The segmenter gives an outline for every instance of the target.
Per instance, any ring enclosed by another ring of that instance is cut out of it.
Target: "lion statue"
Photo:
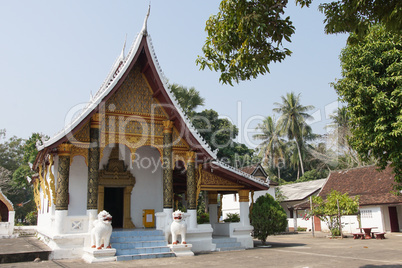
[[[182,244],[186,244],[186,239],[187,225],[184,220],[184,214],[181,210],[176,210],[176,211],[172,213],[173,218],[173,222],[172,222],[170,227],[170,231],[172,235],[172,243],[173,245],[177,245],[179,241],[177,240],[178,235],[181,235]]]
[[[103,248],[111,248],[110,239],[110,238],[112,231],[112,227],[111,225],[112,221],[112,217],[107,211],[103,210],[98,215],[98,220],[95,220],[93,229],[91,231],[91,242],[92,248],[102,249]]]

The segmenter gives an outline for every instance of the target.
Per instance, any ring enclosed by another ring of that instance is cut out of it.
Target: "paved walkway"
[[[271,247],[262,248],[258,247],[249,250],[226,252],[218,252],[206,254],[200,254],[193,257],[154,259],[139,260],[123,262],[117,262],[98,264],[87,264],[80,260],[69,260],[45,261],[38,263],[22,263],[6,264],[0,265],[0,267],[79,267],[134,267],[161,267],[165,266],[180,267],[255,267],[312,267],[362,267],[366,268],[373,267],[402,267],[402,234],[393,233],[395,234],[386,234],[386,240],[353,240],[353,238],[339,239],[330,239],[323,236],[314,238],[309,234],[285,235],[275,236],[269,237],[267,242]],[[261,244],[256,241],[256,245]]]

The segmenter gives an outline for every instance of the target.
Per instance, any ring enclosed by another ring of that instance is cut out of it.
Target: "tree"
[[[231,123],[228,119],[219,118],[219,114],[215,111],[211,109],[200,112],[196,112],[195,109],[204,105],[204,98],[201,97],[198,91],[193,88],[187,89],[186,87],[176,84],[169,85],[180,106],[190,119],[200,134],[210,146],[212,150],[219,149],[217,156],[221,160],[230,165],[240,167],[249,165],[256,160],[253,149],[249,149],[245,144],[234,142],[233,140],[238,134],[238,130],[236,126]]]
[[[389,33],[381,26],[371,27],[367,36],[356,43],[347,45],[343,50],[340,57],[342,68],[342,79],[336,81],[333,85],[341,100],[346,103],[346,108],[350,117],[351,136],[349,140],[350,144],[364,161],[369,161],[371,157],[376,158],[378,167],[383,168],[390,164],[395,174],[395,179],[397,183],[402,183],[402,60],[402,52],[401,35]],[[394,187],[402,188],[401,184]]]
[[[341,0],[320,4],[319,9],[326,17],[324,21],[325,25],[325,32],[329,34],[344,33],[354,33],[360,36],[360,37],[366,35],[371,25],[380,23],[384,25],[388,31],[392,31],[396,33],[401,32],[402,28],[402,2],[399,0],[371,0],[367,1],[351,0]]]
[[[322,179],[327,177],[329,172],[327,171],[329,170],[325,170],[311,169],[313,170],[306,171],[303,176],[298,179],[297,182],[304,182],[313,180],[317,180]]]
[[[263,140],[261,144],[258,146],[262,155],[263,159],[263,163],[267,158],[269,163],[277,168],[278,179],[280,180],[281,176],[280,175],[280,170],[281,168],[280,163],[284,155],[284,141],[281,137],[280,130],[276,122],[274,117],[268,116],[263,120],[262,124],[258,124],[256,128],[257,132],[259,129],[263,133],[253,135],[253,139]]]
[[[25,140],[15,137],[10,138],[9,141],[0,144],[0,168],[1,174],[0,178],[1,180],[0,184],[3,190],[6,195],[14,205],[16,214],[15,219],[23,222],[28,214],[34,214],[30,212],[37,210],[33,198],[33,186],[27,182],[27,176],[31,176],[34,172],[29,167],[28,163],[33,161],[38,153],[36,147],[36,142],[46,137],[41,134],[33,133],[29,139]]]
[[[0,166],[1,166],[12,172],[14,172],[23,162],[23,139],[13,136],[7,141],[1,144],[0,145]]]
[[[227,119],[219,118],[219,114],[215,111],[211,109],[205,110],[199,113],[196,113],[192,119],[192,122],[194,126],[199,132],[202,137],[203,137],[213,150],[223,148],[230,145],[233,139],[237,136],[238,132],[238,128],[234,125]],[[219,153],[218,151],[218,157],[223,157]]]
[[[354,198],[349,197],[348,193],[342,194],[336,190],[332,190],[325,200],[320,196],[313,196],[312,199],[313,207],[309,214],[318,217],[323,221],[327,223],[332,235],[337,236],[342,235],[341,228],[342,225],[341,220],[342,215],[355,215],[358,213],[359,205],[359,196],[355,196]]]
[[[197,91],[194,87],[188,88],[184,86],[175,83],[169,85],[170,90],[172,91],[176,98],[179,104],[187,116],[191,117],[195,114],[195,109],[199,107],[200,106],[204,106],[205,100],[205,99],[200,96],[199,91]]]
[[[262,159],[255,154],[255,150],[249,148],[244,144],[231,141],[230,145],[227,146],[220,149],[218,155],[220,156],[220,160],[226,163],[235,167],[239,168],[252,165],[256,163],[260,163]]]
[[[258,197],[256,201],[253,205],[251,216],[251,223],[254,228],[253,233],[253,237],[261,240],[263,245],[266,243],[267,236],[279,233],[285,231],[287,226],[287,216],[285,211],[275,199],[269,194],[265,194],[265,195]]]
[[[306,112],[314,108],[313,106],[303,106],[300,102],[300,93],[296,96],[292,91],[291,93],[287,93],[286,98],[282,95],[282,103],[273,103],[278,107],[273,109],[276,112],[280,114],[280,116],[278,120],[278,124],[282,134],[286,134],[289,140],[293,140],[295,141],[298,153],[302,175],[304,174],[304,169],[302,155],[300,147],[303,146],[303,137],[311,138],[312,132],[311,127],[307,125],[306,120],[313,117]]]
[[[220,4],[218,14],[210,16],[206,23],[207,38],[203,47],[203,57],[199,56],[196,61],[202,70],[206,67],[212,70],[221,72],[220,82],[232,85],[242,80],[249,80],[269,71],[268,65],[272,62],[280,62],[291,54],[290,50],[282,47],[283,40],[290,41],[290,37],[295,30],[289,17],[283,18],[284,11],[287,1],[264,0],[255,1],[237,0],[222,0]]]
[[[219,7],[219,11],[216,15],[212,15],[206,22],[207,37],[202,49],[203,56],[198,56],[196,62],[202,70],[206,67],[210,69],[221,73],[219,81],[231,85],[235,82],[252,79],[269,72],[269,63],[280,62],[291,55],[291,51],[283,46],[283,40],[290,42],[295,29],[290,18],[284,16],[285,11],[288,1],[266,0],[222,0]],[[400,34],[402,30],[402,2],[398,0],[371,0],[367,1],[353,0],[340,0],[319,5],[319,10],[325,14],[325,32],[329,34],[345,32],[365,34],[370,25],[377,23],[383,23],[388,31],[393,31]],[[295,0],[302,7],[311,5],[312,0]]]

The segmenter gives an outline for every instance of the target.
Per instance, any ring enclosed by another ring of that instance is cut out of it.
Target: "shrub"
[[[209,223],[209,214],[207,213],[199,213],[199,215],[197,215],[197,223],[200,224]]]
[[[287,226],[287,216],[284,210],[276,200],[270,195],[266,194],[267,195],[260,196],[253,205],[251,217],[251,223],[254,228],[253,233],[253,237],[261,240],[264,245],[266,241],[267,236],[279,233],[285,231]]]
[[[238,213],[228,213],[227,216],[226,220],[225,218],[224,220],[225,224],[227,222],[240,222],[240,217]]]

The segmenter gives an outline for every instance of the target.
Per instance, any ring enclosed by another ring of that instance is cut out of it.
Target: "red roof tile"
[[[382,171],[377,170],[377,166],[369,166],[365,167],[357,168],[346,170],[331,172],[326,183],[318,195],[324,198],[333,190],[336,190],[342,193],[347,193],[352,197],[360,194],[360,205],[372,205],[389,204],[402,203],[402,196],[397,196],[392,193],[394,181],[394,177],[392,173],[392,169],[389,167]]]

